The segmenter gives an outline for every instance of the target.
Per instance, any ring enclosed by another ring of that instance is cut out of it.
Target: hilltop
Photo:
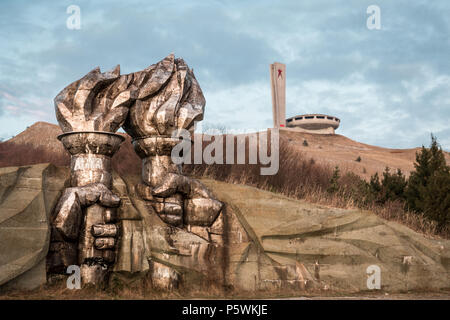
[[[292,131],[282,130],[280,134],[281,138],[288,142],[290,146],[294,147],[308,158],[312,158],[320,164],[328,165],[333,167],[338,166],[343,171],[350,171],[364,178],[368,178],[376,172],[381,173],[388,167],[395,170],[399,167],[407,176],[414,169],[415,153],[420,150],[420,147],[408,149],[393,149],[374,146],[355,141],[339,134],[314,134]],[[446,162],[450,163],[450,154],[446,151]],[[307,147],[304,144],[305,139],[307,143]],[[360,161],[356,160],[360,157]]]
[[[20,145],[21,144],[28,144],[34,147],[39,148],[43,148],[50,152],[56,152],[61,153],[65,151],[62,145],[56,138],[58,135],[62,134],[61,128],[57,125],[45,122],[36,122],[25,130],[17,135],[6,141],[12,143]]]

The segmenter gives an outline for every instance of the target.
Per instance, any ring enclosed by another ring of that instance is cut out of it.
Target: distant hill
[[[394,170],[400,168],[406,175],[414,169],[415,153],[421,148],[405,149],[392,149],[373,146],[355,141],[339,134],[331,135],[313,134],[294,131],[280,130],[280,136],[281,140],[296,150],[302,158],[313,158],[316,163],[332,167],[338,166],[343,171],[351,171],[366,179],[376,172],[382,173],[386,166]],[[0,167],[31,164],[42,162],[49,162],[53,159],[58,159],[57,164],[68,164],[68,156],[62,145],[56,138],[62,132],[58,125],[45,122],[37,122],[16,136],[0,144]],[[114,158],[115,168],[128,168],[125,172],[139,173],[140,167],[140,160],[134,152],[129,135],[122,134],[127,138]],[[21,147],[26,150],[15,153],[13,149]],[[450,163],[450,155],[446,153],[447,162]],[[26,157],[18,153],[32,153]],[[356,160],[360,157],[360,161]]]
[[[17,135],[6,141],[11,143],[18,144],[29,144],[32,146],[42,148],[50,152],[56,152],[61,153],[65,152],[62,144],[55,138],[63,132],[58,125],[53,124],[45,122],[37,122],[31,126],[27,127],[27,129]]]
[[[308,158],[312,158],[320,163],[332,166],[338,166],[343,171],[350,171],[363,177],[368,178],[376,172],[382,173],[386,167],[396,170],[398,168],[408,175],[414,168],[415,154],[421,148],[403,149],[393,149],[374,146],[358,142],[338,134],[330,135],[314,134],[292,131],[282,130],[281,135],[282,139],[286,139],[290,146],[294,147]],[[450,155],[446,151],[446,161],[450,164]],[[307,147],[302,143],[306,140]],[[356,160],[360,157],[360,161]]]

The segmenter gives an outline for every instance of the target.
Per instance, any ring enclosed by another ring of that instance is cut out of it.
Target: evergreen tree
[[[429,150],[423,146],[420,152],[416,153],[416,161],[414,164],[415,170],[411,173],[406,191],[406,196],[408,209],[420,212],[424,212],[424,195],[426,194],[429,181],[434,174],[444,169],[446,166],[445,158],[442,150],[438,144],[435,136],[431,135],[431,144]]]
[[[437,222],[437,228],[439,232],[450,223],[450,170],[441,170],[434,175],[430,180],[423,198],[423,211],[428,217]]]
[[[338,166],[336,166],[332,177],[331,177],[329,186],[327,190],[329,193],[333,193],[338,191],[339,189],[339,183],[340,175],[340,171]]]
[[[374,194],[379,194],[381,191],[381,185],[378,173],[377,171],[375,174],[371,176],[370,183],[369,181],[370,191]]]
[[[401,170],[399,168],[395,173],[391,173],[389,168],[386,167],[382,177],[381,182],[378,173],[371,176],[370,180],[367,184],[366,191],[367,189],[366,199],[373,202],[374,201],[378,203],[383,204],[388,201],[392,201],[399,200],[404,201],[405,195],[405,189],[407,185],[407,181]]]
[[[449,223],[450,215],[450,167],[446,165],[445,156],[435,137],[432,134],[430,148],[422,147],[421,151],[416,154],[415,170],[411,173],[405,193],[407,202],[408,209],[418,212],[422,212],[427,216],[434,220],[438,223],[438,228],[441,229]]]
[[[397,172],[392,174],[391,175],[390,170],[387,166],[383,174],[383,178],[381,184],[382,193],[381,196],[381,202],[384,203],[389,200],[393,201],[394,200],[404,200],[404,192],[407,185],[406,177],[405,177],[400,169],[397,169]]]

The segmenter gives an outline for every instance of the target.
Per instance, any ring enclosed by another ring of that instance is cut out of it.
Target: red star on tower
[[[282,70],[280,69],[278,69],[278,78],[281,77],[282,77]]]

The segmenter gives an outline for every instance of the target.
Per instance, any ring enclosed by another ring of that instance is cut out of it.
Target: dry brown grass
[[[49,162],[61,166],[68,166],[70,163],[70,157],[68,153],[57,152],[38,146],[36,146],[30,143],[19,144],[8,141],[6,142],[0,143],[0,167],[29,165]]]
[[[66,288],[65,277],[61,276],[57,282],[50,282],[32,290],[20,290],[16,289],[2,292],[0,294],[0,300],[19,300],[23,299],[30,300],[139,300],[146,299],[150,300],[155,299],[217,299],[226,298],[231,299],[235,298],[250,297],[268,297],[273,296],[273,293],[262,292],[258,291],[254,292],[235,292],[228,290],[220,290],[214,286],[202,288],[196,288],[182,286],[174,290],[163,290],[152,287],[151,281],[147,275],[142,281],[138,281],[134,283],[129,283],[118,286],[113,284],[104,287],[84,286],[82,290],[70,289]],[[299,293],[287,291],[283,294],[292,296]]]
[[[305,153],[299,152],[297,148],[292,146],[287,139],[280,137],[280,164],[278,173],[270,176],[264,176],[260,174],[261,164],[215,164],[211,165],[201,164],[184,165],[183,169],[185,173],[198,178],[204,177],[235,184],[243,184],[278,193],[294,198],[327,206],[349,209],[362,209],[371,211],[384,219],[400,223],[416,231],[429,236],[436,236],[450,239],[450,232],[448,228],[438,232],[436,223],[420,214],[405,211],[402,201],[389,201],[382,205],[374,202],[365,203],[359,199],[359,194],[355,192],[359,184],[363,182],[362,178],[354,174],[344,174],[339,180],[339,189],[335,192],[328,192],[334,169],[330,164],[318,163],[313,159],[307,157]],[[248,156],[248,140],[245,150]]]
[[[106,288],[85,287],[81,290],[71,290],[66,288],[64,280],[56,284],[47,284],[33,290],[15,290],[0,293],[0,300],[168,300],[191,299],[261,299],[291,299],[297,297],[325,299],[403,299],[449,299],[450,292],[446,289],[440,290],[423,290],[392,292],[388,294],[383,291],[348,291],[318,288],[311,288],[300,291],[291,289],[280,288],[279,292],[268,291],[264,290],[242,292],[231,292],[211,293],[205,290],[201,291],[195,290],[186,290],[164,291],[154,289],[150,286],[127,286],[117,290]]]
[[[387,201],[383,206],[377,205],[370,205],[367,209],[373,212],[382,218],[390,221],[394,221],[402,224],[412,229],[425,235],[432,236],[436,236],[447,239],[450,239],[450,231],[448,227],[441,230],[439,230],[436,222],[426,218],[423,214],[405,211],[403,203],[399,201]]]
[[[380,147],[357,142],[339,134],[331,135],[315,134],[290,131],[280,131],[280,137],[288,141],[289,145],[299,152],[303,152],[307,158],[314,158],[316,162],[334,167],[338,165],[342,172],[352,172],[366,179],[377,172],[381,174],[387,166],[395,171],[398,167],[407,177],[414,168],[415,154],[421,148],[401,149],[393,149]],[[450,164],[450,153],[445,152],[446,161]],[[303,146],[304,139],[308,142],[308,146]],[[360,157],[362,161],[354,161]]]
[[[280,156],[278,173],[274,175],[261,175],[260,171],[262,164],[214,164],[185,165],[183,169],[185,173],[195,176],[203,176],[230,183],[251,185],[263,189],[299,198],[305,198],[307,194],[327,188],[333,172],[331,167],[324,165],[319,165],[310,159],[306,159],[303,154],[295,151],[281,138],[279,152]],[[246,140],[246,163],[248,163],[248,137]],[[224,156],[226,153],[226,146],[224,142]],[[234,149],[236,160],[236,146]],[[205,142],[203,148],[207,145]],[[225,155],[223,162],[225,163]]]
[[[70,166],[70,154],[64,150],[59,150],[55,151],[41,146],[30,143],[17,143],[10,141],[6,142],[0,143],[0,167],[17,166],[32,165],[42,163],[51,163],[58,166]],[[120,175],[135,174],[140,174],[141,161],[134,151],[129,136],[122,144],[118,152],[112,157],[112,166]]]

